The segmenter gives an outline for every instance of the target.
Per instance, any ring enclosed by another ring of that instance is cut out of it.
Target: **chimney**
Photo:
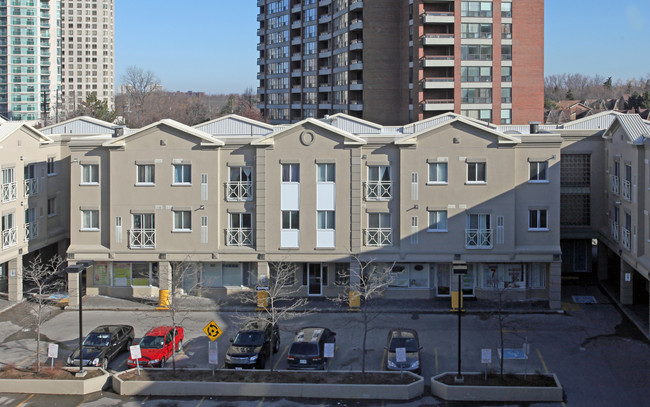
[[[122,136],[124,133],[124,128],[122,127],[116,127],[115,129],[114,127],[114,132],[113,137],[117,138],[118,137]]]
[[[538,134],[539,132],[539,128],[540,122],[531,122],[529,123],[530,127],[530,134]]]

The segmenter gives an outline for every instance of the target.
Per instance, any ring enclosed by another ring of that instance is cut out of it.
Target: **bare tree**
[[[362,260],[359,255],[351,255],[351,270],[339,270],[339,278],[344,281],[349,279],[349,283],[343,291],[336,297],[332,300],[342,305],[347,304],[352,298],[359,298],[359,319],[363,327],[362,352],[362,373],[365,373],[366,345],[368,333],[371,329],[369,324],[376,319],[380,314],[381,310],[373,305],[376,299],[383,297],[387,289],[393,281],[391,274],[395,264],[377,263],[372,259],[366,260]]]
[[[136,106],[131,106],[131,108],[135,108],[139,116],[137,126],[141,126],[140,117],[144,111],[146,98],[154,92],[160,90],[160,82],[153,71],[149,70],[146,71],[143,69],[133,65],[126,68],[125,74],[122,77],[122,83],[125,91],[129,98],[129,102]]]
[[[504,359],[505,333],[509,330],[514,330],[515,325],[515,321],[512,314],[506,312],[507,297],[509,292],[516,287],[516,283],[503,281],[503,278],[497,277],[491,279],[492,284],[497,287],[496,293],[497,299],[496,309],[491,314],[496,320],[499,331],[499,345],[501,350],[500,361],[500,375],[503,379],[504,369]]]
[[[265,300],[258,303],[258,299],[257,292],[242,292],[239,297],[240,301],[244,304],[255,304],[257,307],[257,312],[253,314],[240,314],[234,317],[243,323],[254,320],[261,320],[278,327],[280,322],[288,320],[309,314],[312,311],[305,308],[308,303],[308,299],[299,295],[300,285],[296,283],[296,275],[299,269],[298,264],[282,261],[269,263],[271,275],[267,282],[261,282],[266,284],[266,291],[268,295]],[[270,370],[274,372],[273,349],[269,354]],[[271,347],[274,347],[275,343],[271,343]]]
[[[53,256],[47,261],[43,261],[41,255],[37,254],[23,269],[23,279],[31,288],[26,291],[31,295],[30,301],[32,305],[30,312],[30,317],[36,329],[36,360],[37,370],[40,374],[41,368],[40,350],[41,344],[41,327],[51,312],[51,308],[48,305],[48,296],[65,288],[65,279],[58,274],[63,270],[64,261],[58,254]]]

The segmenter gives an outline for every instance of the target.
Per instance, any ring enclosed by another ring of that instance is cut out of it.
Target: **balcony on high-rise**
[[[434,45],[454,45],[454,33],[429,33],[425,34],[421,37],[423,45],[427,46]]]
[[[442,23],[454,23],[454,13],[450,11],[426,11],[421,15],[423,24]]]

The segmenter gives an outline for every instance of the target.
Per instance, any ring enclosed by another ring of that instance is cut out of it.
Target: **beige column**
[[[15,259],[10,260],[8,263],[8,268],[7,272],[8,276],[8,297],[9,301],[16,302],[23,300],[23,270],[22,255],[18,255]]]
[[[549,307],[552,309],[561,309],[561,262],[551,262],[549,266]]]
[[[626,263],[621,256],[620,265],[620,296],[619,300],[621,304],[629,305],[633,304],[633,276],[635,271],[630,265]]]
[[[602,281],[607,279],[607,269],[608,265],[609,249],[606,245],[599,241],[598,245],[597,256],[597,274],[598,280]]]
[[[67,273],[68,281],[68,292],[69,296],[68,305],[73,308],[78,308],[80,299],[80,291],[81,273]]]
[[[160,261],[158,266],[159,274],[159,290],[171,290],[172,282],[172,267],[170,262],[164,262]]]

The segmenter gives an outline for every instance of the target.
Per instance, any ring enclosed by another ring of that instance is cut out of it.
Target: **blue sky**
[[[181,3],[177,0],[115,0],[116,16],[116,80],[118,85],[127,66],[133,65],[156,72],[166,90],[203,91],[209,93],[241,93],[248,87],[256,87],[257,29],[257,8],[255,0],[192,0]],[[617,79],[629,79],[650,74],[650,54],[647,50],[647,42],[650,37],[650,17],[647,13],[647,0],[545,0],[545,75],[567,73],[599,74]]]

